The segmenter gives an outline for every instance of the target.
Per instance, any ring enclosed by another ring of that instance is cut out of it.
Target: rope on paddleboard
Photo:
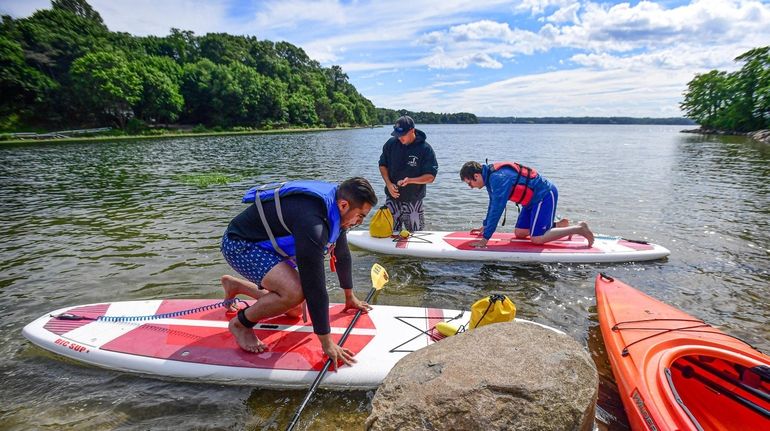
[[[414,316],[395,316],[396,319],[420,332],[417,335],[389,350],[389,353],[401,352],[405,352],[409,353],[415,350],[398,350],[403,346],[411,342],[421,336],[426,335],[435,339],[432,334],[435,329],[435,325],[430,326],[430,329],[424,330],[417,326],[405,320],[406,319],[411,319],[428,320],[429,326],[431,320],[439,320],[444,321],[444,317]],[[464,311],[460,311],[458,315],[446,320],[448,322],[459,319],[464,315]]]
[[[425,237],[431,234],[423,233],[410,232],[409,236],[405,238],[398,235],[393,235],[392,241],[396,243],[405,242],[416,242],[432,244],[433,242]]]
[[[151,315],[133,316],[103,316],[92,317],[76,315],[71,313],[64,313],[57,315],[49,315],[51,317],[62,320],[87,320],[113,322],[131,322],[153,320],[171,318],[207,311],[222,307],[227,308],[239,302],[247,303],[239,298],[233,298],[216,303],[184,310]]]

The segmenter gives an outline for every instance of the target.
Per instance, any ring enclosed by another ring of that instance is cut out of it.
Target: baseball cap
[[[392,131],[391,136],[397,137],[401,137],[407,133],[411,130],[415,128],[415,124],[413,120],[410,116],[401,116],[396,122],[393,128],[393,133]]]

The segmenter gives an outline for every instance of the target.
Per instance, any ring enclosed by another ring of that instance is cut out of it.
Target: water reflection
[[[2,427],[25,429],[146,429],[150,428],[275,429],[286,423],[305,393],[156,380],[74,364],[32,347],[18,336],[23,325],[45,311],[67,305],[132,299],[220,297],[219,276],[231,272],[218,252],[218,241],[229,220],[242,209],[241,194],[254,184],[295,178],[340,179],[358,174],[371,180],[381,199],[383,186],[376,160],[389,133],[381,128],[334,132],[78,144],[11,145],[0,148],[0,215],[0,306],[4,311],[0,343],[4,384],[0,388]],[[600,270],[770,351],[770,289],[770,147],[739,138],[683,135],[675,127],[498,125],[450,126],[421,125],[437,154],[440,168],[436,183],[429,186],[425,203],[428,229],[457,230],[479,227],[488,203],[486,192],[469,190],[458,178],[459,167],[467,160],[516,160],[536,167],[560,187],[559,213],[574,220],[587,219],[596,231],[662,243],[673,252],[669,259],[655,262],[597,265],[527,265],[404,258],[354,250],[354,285],[359,292],[371,287],[369,270],[374,262],[384,265],[392,278],[375,303],[465,309],[482,296],[503,292],[516,302],[519,316],[558,327],[587,346],[601,372],[600,416],[619,417],[611,377],[595,320],[593,279]],[[365,418],[371,393],[320,392],[303,417],[307,429],[358,429]],[[332,302],[344,300],[335,275],[327,276]],[[620,421],[609,429],[624,429]]]

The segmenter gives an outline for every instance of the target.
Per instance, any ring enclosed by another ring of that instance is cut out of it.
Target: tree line
[[[679,105],[688,118],[695,120],[702,128],[736,132],[747,132],[770,128],[770,45],[749,50],[734,59],[744,64],[740,69],[731,73],[715,70],[702,74],[697,74],[689,83],[684,95],[684,101]]]
[[[667,118],[656,118],[616,117],[478,117],[479,123],[527,124],[615,124],[638,125],[693,125],[693,121],[686,118],[679,118],[675,117]]]
[[[242,126],[265,127],[291,125],[313,127],[327,127],[375,124],[378,116],[373,104],[359,93],[339,66],[324,67],[308,57],[302,49],[288,43],[217,33],[196,36],[193,32],[174,29],[165,37],[140,37],[108,30],[99,14],[84,0],[53,0],[51,9],[39,10],[27,18],[15,20],[3,15],[0,28],[0,126],[6,130],[26,126],[51,127],[83,126],[111,124],[124,129],[130,120],[148,124],[176,122],[224,127]]]

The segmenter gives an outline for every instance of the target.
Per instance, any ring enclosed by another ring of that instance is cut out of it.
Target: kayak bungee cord
[[[618,322],[610,329],[614,332],[624,330],[641,330],[660,331],[658,332],[625,345],[621,353],[623,356],[627,356],[629,347],[635,344],[657,336],[674,332],[685,332],[708,333],[715,334],[732,338],[745,344],[755,350],[760,351],[750,343],[736,336],[720,331],[704,321],[699,319],[665,318],[654,318],[652,319],[635,320]],[[640,327],[625,327],[621,328],[620,325],[633,323],[656,322],[661,322],[663,321],[675,321],[696,323],[697,325],[674,328]],[[600,277],[612,283],[616,279],[600,271]],[[709,328],[715,331],[711,331],[697,328]]]
[[[247,303],[245,301],[237,298],[233,298],[216,303],[184,310],[151,315],[133,316],[107,316],[103,315],[95,317],[77,315],[70,313],[62,313],[58,315],[48,315],[51,317],[62,320],[86,320],[112,322],[131,322],[151,320],[171,318],[207,311],[222,307],[227,308],[239,302]]]
[[[694,319],[690,320],[686,319],[649,319],[645,320],[639,320],[635,321],[619,322],[611,328],[612,331],[633,330],[640,330],[661,331],[654,334],[639,339],[624,346],[621,356],[627,356],[629,347],[635,344],[657,336],[673,332],[704,333],[709,333],[732,338],[745,344],[755,350],[759,350],[754,346],[748,342],[738,337],[723,332],[700,320]],[[620,328],[619,325],[626,323],[653,322],[659,321],[678,321],[700,323],[696,325],[668,329],[652,327],[628,327]],[[709,328],[714,330],[712,331],[696,328]]]

